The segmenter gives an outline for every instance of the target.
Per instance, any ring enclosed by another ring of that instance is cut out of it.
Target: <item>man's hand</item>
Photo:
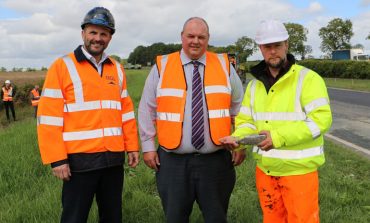
[[[133,168],[134,168],[138,165],[139,161],[139,152],[129,152],[127,153],[128,157],[128,165]]]
[[[239,145],[236,141],[236,138],[232,136],[225,136],[227,137],[220,138],[219,141],[220,141],[222,145],[224,145],[227,150],[233,150],[239,147]]]
[[[273,145],[272,139],[271,136],[270,131],[269,131],[264,130],[259,133],[259,134],[266,135],[266,139],[261,142],[257,145],[258,147],[265,151],[269,151],[269,150],[274,148]]]
[[[52,168],[53,175],[60,179],[64,181],[69,181],[71,176],[70,167],[69,169],[69,164],[65,164]]]
[[[245,149],[241,149],[243,150],[236,151],[232,151],[232,157],[233,165],[236,166],[240,165],[245,159],[246,155]]]
[[[143,158],[146,165],[151,168],[157,171],[158,171],[158,167],[160,164],[158,155],[159,154],[155,151],[151,152],[147,152],[143,153]]]

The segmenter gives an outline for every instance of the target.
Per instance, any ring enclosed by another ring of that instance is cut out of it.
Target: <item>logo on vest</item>
[[[116,81],[114,76],[112,76],[106,75],[105,77],[108,82],[109,80],[108,84],[115,85],[117,84],[115,83]]]

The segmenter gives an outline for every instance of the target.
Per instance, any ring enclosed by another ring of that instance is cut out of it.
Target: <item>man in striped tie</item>
[[[144,160],[147,166],[156,170],[157,187],[161,198],[167,223],[176,223],[189,222],[189,217],[195,200],[198,204],[207,223],[227,222],[227,212],[229,199],[235,183],[235,172],[234,167],[242,163],[245,157],[245,151],[236,151],[230,152],[224,149],[219,140],[221,138],[231,134],[233,118],[238,112],[243,96],[243,90],[241,81],[229,61],[226,54],[215,54],[207,51],[209,36],[209,27],[204,19],[197,17],[192,17],[185,22],[181,35],[182,47],[181,51],[157,57],[156,64],[152,69],[146,81],[139,108],[139,126]],[[159,145],[157,149],[155,146],[155,138],[157,134]]]

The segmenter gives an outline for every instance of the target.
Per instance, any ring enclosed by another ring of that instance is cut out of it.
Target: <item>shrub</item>
[[[30,99],[30,93],[33,88],[34,88],[34,84],[27,83],[21,86],[18,86],[14,84],[12,86],[16,93],[13,99],[13,101],[14,103],[22,106],[29,105],[31,104]],[[44,80],[38,82],[37,84],[40,86],[40,91],[43,84]],[[3,108],[3,103],[0,103],[0,110],[4,109]],[[3,87],[2,85],[1,87]]]
[[[319,74],[324,77],[335,78],[341,78],[362,79],[370,79],[370,61],[359,61],[341,60],[337,61],[327,60],[318,60],[310,59],[306,60],[298,61],[297,63],[308,68],[313,70]]]

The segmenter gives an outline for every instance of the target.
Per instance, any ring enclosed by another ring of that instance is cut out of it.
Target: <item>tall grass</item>
[[[61,207],[61,190],[62,182],[53,177],[49,166],[42,166],[37,145],[36,128],[36,121],[32,118],[24,118],[23,120],[13,123],[0,131],[0,222],[13,223],[25,222],[36,223],[44,223],[59,222]],[[326,141],[326,151],[327,163],[320,170],[320,212],[321,222],[358,223],[365,223],[370,222],[370,197],[368,193],[370,189],[370,161],[352,152]],[[165,222],[159,196],[156,189],[154,172],[148,168],[142,161],[136,169],[125,168],[125,178],[123,200],[123,208],[124,222],[131,223],[158,223]],[[249,151],[247,160],[237,169],[237,182],[230,201],[229,214],[229,223],[254,223],[262,221],[261,211],[259,207],[254,178],[255,164]],[[148,71],[128,71],[128,90],[137,107],[140,97],[144,80]],[[203,222],[199,208],[195,205],[191,218],[191,222],[198,223]],[[95,203],[90,213],[88,222],[98,222],[98,215]]]

